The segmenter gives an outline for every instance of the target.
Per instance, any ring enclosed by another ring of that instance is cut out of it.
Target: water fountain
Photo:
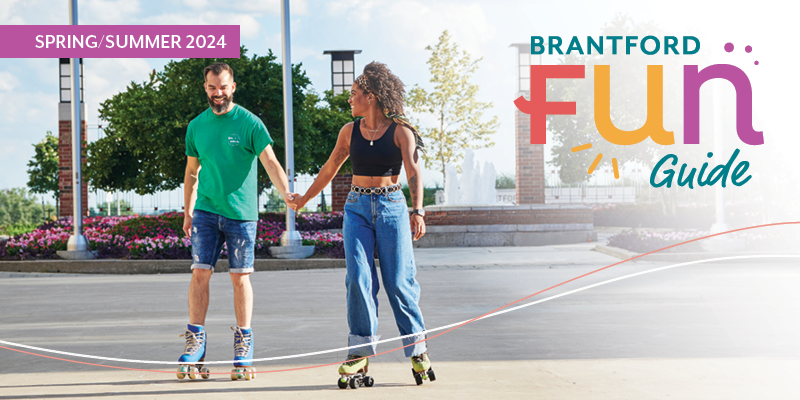
[[[443,202],[434,206],[426,206],[426,235],[414,243],[415,247],[521,246],[571,243],[592,241],[594,237],[591,210],[581,205],[530,204],[522,205],[497,203],[496,170],[492,162],[476,162],[473,151],[467,149],[458,175],[456,166],[448,163],[445,167],[445,180]]]

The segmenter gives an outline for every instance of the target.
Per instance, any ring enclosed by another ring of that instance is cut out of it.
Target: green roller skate
[[[427,352],[426,352],[419,355],[411,357],[412,365],[412,372],[415,379],[417,385],[421,385],[424,379],[428,379],[432,382],[436,380],[435,374],[431,367],[431,362]]]
[[[338,371],[341,377],[336,381],[340,389],[346,389],[349,385],[351,389],[356,389],[361,386],[372,387],[374,384],[374,379],[366,374],[368,370],[369,359],[356,355],[349,355],[348,360],[340,366]]]

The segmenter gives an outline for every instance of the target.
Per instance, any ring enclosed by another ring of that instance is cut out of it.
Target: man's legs
[[[190,284],[188,300],[189,302],[189,308],[190,324],[199,325],[204,325],[209,303],[209,283],[212,275],[212,271],[207,269],[192,269],[192,279]]]
[[[191,238],[193,263],[192,268],[192,278],[188,294],[190,324],[199,325],[204,325],[209,302],[209,283],[225,239],[225,234],[219,230],[219,215],[195,209],[192,224],[192,234]]]
[[[257,221],[248,221],[232,220],[222,216],[223,223],[221,225],[227,240],[229,271],[234,291],[234,306],[238,326],[234,328],[234,369],[231,375],[231,379],[253,379],[255,370],[251,368],[253,356],[254,336],[250,327],[251,323],[253,302],[253,292],[249,277],[254,270],[254,253],[257,225]]]
[[[237,323],[240,328],[250,328],[253,306],[253,292],[249,277],[250,273],[230,273],[234,292],[234,305]]]
[[[218,217],[214,214],[195,209],[191,230],[192,252],[193,261],[192,268],[192,277],[188,294],[189,324],[182,336],[186,338],[186,345],[184,353],[179,358],[180,367],[177,374],[178,379],[182,379],[188,375],[190,379],[195,379],[199,376],[208,379],[208,369],[202,366],[206,353],[206,335],[204,325],[209,303],[209,283],[216,262],[225,239],[223,234],[218,229]]]

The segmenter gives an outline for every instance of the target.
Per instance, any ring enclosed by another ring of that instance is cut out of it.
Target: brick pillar
[[[352,174],[337,174],[334,178],[331,184],[331,190],[332,194],[331,207],[331,211],[343,212],[347,196],[350,191],[350,186],[352,183]]]
[[[544,157],[544,145],[540,144],[531,144],[530,133],[530,116],[515,109],[515,117],[516,139],[515,143],[516,157],[516,200],[517,204],[545,204],[545,180]]]
[[[61,191],[59,201],[59,217],[73,216],[72,165],[72,158],[73,154],[72,149],[71,108],[70,103],[59,103],[59,186]],[[88,186],[84,178],[82,185],[82,215],[88,215]],[[87,126],[86,121],[82,121],[81,137],[83,149],[87,140]],[[86,159],[83,153],[82,164],[82,171],[85,171]],[[82,115],[85,115],[85,106],[82,102]]]

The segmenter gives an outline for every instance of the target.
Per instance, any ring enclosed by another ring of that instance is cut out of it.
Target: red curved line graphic
[[[496,309],[462,323],[449,329],[435,335],[411,344],[378,353],[364,358],[374,357],[403,349],[432,339],[438,337],[488,315],[504,309],[535,296],[579,279],[607,269],[639,258],[678,246],[713,237],[732,233],[747,230],[772,226],[800,224],[800,220],[795,222],[784,222],[759,225],[731,230],[701,237],[672,245],[624,260],[615,263],[589,272],[552,286],[507,304]],[[145,372],[164,373],[175,374],[175,371],[152,370],[114,366],[98,364],[66,359],[34,353],[16,349],[0,346],[0,348],[30,355],[63,361],[107,368]],[[268,373],[285,372],[325,367],[329,366],[340,365],[343,361],[331,363],[293,368],[280,369],[261,371],[257,371],[256,374]],[[230,375],[230,372],[210,372],[209,375]]]

